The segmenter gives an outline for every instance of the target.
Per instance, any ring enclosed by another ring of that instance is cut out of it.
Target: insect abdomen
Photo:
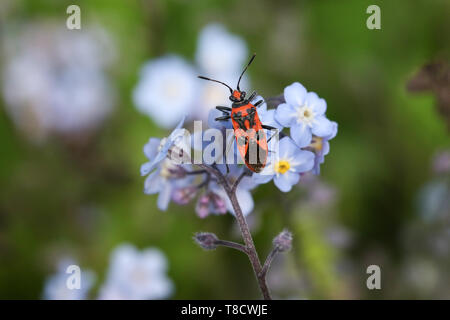
[[[235,132],[236,140],[241,156],[244,160],[247,167],[254,172],[260,172],[264,167],[266,163],[268,151],[266,137],[257,113],[256,107],[249,103],[239,107],[233,107],[231,118]]]

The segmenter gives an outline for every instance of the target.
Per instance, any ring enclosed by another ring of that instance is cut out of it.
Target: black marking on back
[[[244,116],[241,115],[243,114],[239,111],[233,114],[233,118],[238,124],[241,129],[245,131],[249,129],[245,126],[245,121],[248,121],[249,125],[249,128],[253,128],[255,124],[255,116],[256,112],[254,108],[249,108],[246,110],[248,114]]]

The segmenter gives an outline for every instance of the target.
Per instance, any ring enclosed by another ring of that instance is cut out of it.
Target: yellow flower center
[[[319,137],[313,136],[312,143],[311,141],[310,147],[311,147],[317,152],[321,151],[323,147],[323,138]]]
[[[284,160],[281,160],[276,163],[274,168],[275,172],[283,174],[287,172],[290,168],[290,163],[288,161]]]

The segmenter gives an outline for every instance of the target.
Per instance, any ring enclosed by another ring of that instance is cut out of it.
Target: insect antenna
[[[216,82],[224,85],[229,88],[231,94],[232,92],[233,94],[233,89],[228,85],[223,82],[216,80],[212,79],[202,76],[198,76],[198,78],[205,80]]]
[[[254,53],[247,65],[244,69],[239,78],[237,85],[237,90],[240,91],[240,89],[239,85],[242,77],[247,69],[250,65],[254,59],[256,55],[256,53]]]

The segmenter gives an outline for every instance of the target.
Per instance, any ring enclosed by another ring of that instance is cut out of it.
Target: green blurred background
[[[160,129],[147,117],[136,111],[130,95],[138,80],[139,69],[146,60],[169,53],[177,53],[193,61],[199,31],[208,23],[218,22],[245,39],[250,50],[259,56],[249,72],[253,88],[266,97],[278,95],[290,83],[298,81],[325,98],[328,104],[327,117],[339,123],[339,131],[323,166],[319,183],[334,195],[332,201],[314,201],[307,186],[284,195],[271,184],[259,187],[254,194],[255,210],[251,215],[256,246],[262,258],[269,252],[273,236],[287,226],[295,235],[294,250],[280,258],[268,279],[275,296],[281,298],[448,298],[450,257],[446,254],[436,257],[421,247],[436,226],[421,217],[418,196],[423,186],[433,180],[432,161],[437,152],[450,147],[446,121],[436,110],[436,98],[431,91],[417,94],[406,91],[407,83],[427,62],[438,60],[448,61],[450,50],[449,1],[379,1],[375,0],[315,1],[189,1],[177,0],[155,1],[96,0],[84,1],[5,1],[1,6],[2,27],[51,19],[65,28],[66,7],[74,2],[82,9],[82,27],[97,23],[110,33],[117,48],[118,60],[108,71],[116,89],[116,107],[111,117],[86,143],[73,142],[69,139],[52,138],[40,145],[32,144],[17,129],[0,102],[0,298],[40,298],[46,276],[53,272],[54,258],[60,255],[73,255],[82,266],[96,271],[99,285],[105,277],[111,250],[122,242],[129,242],[140,248],[159,247],[169,260],[169,276],[175,282],[175,299],[252,299],[260,296],[246,255],[225,249],[205,253],[192,242],[192,234],[197,231],[209,231],[228,239],[240,240],[231,215],[197,218],[192,205],[183,207],[172,204],[166,213],[156,208],[156,197],[143,195],[143,179],[139,174],[139,166],[146,161],[141,149],[150,136],[165,136],[167,131]],[[380,265],[382,272],[382,290],[366,289],[366,267],[372,264]],[[368,30],[366,9],[371,3],[381,6],[381,30]],[[347,240],[343,244],[328,237],[328,230],[339,230]],[[408,271],[416,257],[431,267]],[[450,230],[448,219],[436,227]],[[422,287],[432,272],[432,283]]]

